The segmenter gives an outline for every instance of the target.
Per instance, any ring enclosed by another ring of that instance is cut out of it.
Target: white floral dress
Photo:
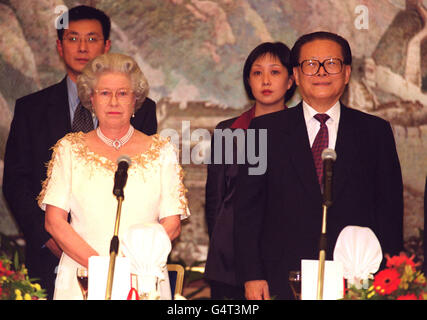
[[[102,256],[109,256],[110,241],[113,235],[117,208],[117,199],[112,193],[114,182],[114,175],[118,164],[89,150],[85,142],[83,132],[68,134],[56,143],[53,149],[52,158],[48,165],[47,179],[43,183],[43,187],[38,199],[39,205],[44,211],[47,204],[61,208],[71,214],[71,225],[80,236]],[[183,171],[178,162],[176,149],[172,143],[158,135],[154,135],[152,144],[146,152],[131,158],[132,162],[128,170],[128,179],[124,191],[124,200],[122,204],[119,232],[119,240],[132,225],[143,223],[154,223],[167,216],[180,215],[182,219],[190,216],[186,196],[186,190],[183,184]],[[76,269],[79,264],[64,253],[60,261],[55,287],[54,299],[82,299],[82,295],[76,279]]]

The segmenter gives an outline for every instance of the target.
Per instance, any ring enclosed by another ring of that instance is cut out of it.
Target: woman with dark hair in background
[[[252,118],[266,114],[279,111],[287,108],[285,103],[293,96],[295,90],[290,59],[290,50],[286,45],[280,42],[265,42],[256,47],[249,55],[244,65],[243,74],[243,81],[248,98],[255,101],[254,105],[238,117],[222,121],[216,127],[214,135],[211,148],[211,162],[208,166],[206,189],[206,204],[205,211],[210,242],[205,272],[205,276],[208,280],[211,288],[211,298],[216,300],[223,299],[245,299],[243,285],[237,283],[234,265],[233,216],[233,195],[236,187],[235,182],[238,170],[238,165],[235,160],[232,164],[225,164],[223,151],[220,164],[215,161],[214,150],[214,141],[224,141],[214,138],[217,134],[221,135],[220,139],[230,135],[223,135],[219,132],[225,129],[247,129]]]

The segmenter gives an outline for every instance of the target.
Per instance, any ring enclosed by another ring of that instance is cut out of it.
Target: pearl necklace
[[[109,146],[113,147],[117,150],[118,150],[125,144],[129,141],[134,132],[134,128],[131,124],[128,131],[122,138],[118,139],[110,139],[105,136],[101,131],[99,127],[95,130],[98,136],[103,142]]]

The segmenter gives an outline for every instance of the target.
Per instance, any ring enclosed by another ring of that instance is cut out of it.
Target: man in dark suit
[[[301,270],[301,259],[319,259],[319,241],[322,223],[322,162],[319,155],[326,148],[335,149],[337,156],[334,166],[333,187],[333,203],[327,214],[327,240],[326,259],[332,260],[337,237],[344,227],[353,225],[371,228],[379,239],[383,253],[395,254],[403,249],[403,191],[401,171],[392,131],[389,123],[384,120],[344,106],[339,100],[350,78],[351,70],[351,51],[347,41],[338,35],[325,32],[317,32],[300,37],[292,49],[295,80],[303,100],[298,106],[252,120],[250,129],[267,129],[267,155],[267,170],[264,175],[248,175],[248,164],[239,174],[238,183],[241,187],[236,190],[235,241],[236,260],[241,283],[245,284],[246,299],[269,299],[272,295],[279,299],[293,299],[292,293],[288,283],[289,270]]]
[[[53,297],[54,281],[56,276],[55,269],[58,264],[62,251],[44,228],[44,213],[37,205],[36,198],[41,190],[41,182],[46,179],[46,165],[51,157],[51,148],[57,141],[68,133],[74,131],[81,131],[77,125],[78,112],[85,112],[84,108],[80,109],[76,85],[77,78],[88,61],[101,54],[108,52],[111,46],[109,38],[111,25],[109,17],[103,12],[94,8],[85,6],[78,6],[68,11],[69,23],[68,29],[58,29],[57,49],[65,64],[67,75],[61,82],[40,91],[21,98],[16,101],[14,116],[11,126],[6,148],[4,169],[3,188],[4,195],[19,226],[24,235],[26,246],[25,264],[31,277],[39,278],[42,288],[46,289],[49,298]],[[155,102],[147,98],[143,105],[131,120],[132,125],[137,129],[149,135],[156,133],[157,129],[156,108]],[[85,116],[93,130],[97,123],[97,118],[92,118],[90,114]]]

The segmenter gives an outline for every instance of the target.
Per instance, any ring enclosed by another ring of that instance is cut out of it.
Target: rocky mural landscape
[[[137,1],[115,0],[92,1],[52,0],[0,0],[0,171],[2,175],[5,145],[16,99],[59,81],[64,75],[64,69],[55,49],[56,33],[53,22],[59,14],[57,6],[73,7],[78,4],[92,5],[104,10],[112,19],[112,51],[130,54],[138,61],[151,84],[150,97],[158,102],[159,132],[168,128],[180,130],[182,121],[191,121],[191,129],[203,128],[212,130],[219,121],[237,115],[250,105],[245,96],[241,77],[243,65],[247,55],[255,46],[264,41],[282,41],[291,46],[301,34],[318,30],[334,31],[348,39],[352,47],[354,59],[352,79],[343,101],[350,106],[379,116],[391,122],[395,134],[405,185],[405,239],[418,234],[418,229],[423,227],[423,198],[427,161],[427,3],[419,0],[347,0],[224,0],[210,1],[188,0],[151,0]],[[180,239],[175,245],[173,258],[184,260],[188,264],[205,259],[208,242],[204,220],[204,186],[206,175],[206,165],[189,164],[184,167],[192,218],[185,225]],[[0,200],[0,232],[12,235],[20,235],[3,199]],[[358,27],[363,11],[356,10],[359,5],[368,10],[364,28]],[[298,101],[298,94],[291,104]]]

